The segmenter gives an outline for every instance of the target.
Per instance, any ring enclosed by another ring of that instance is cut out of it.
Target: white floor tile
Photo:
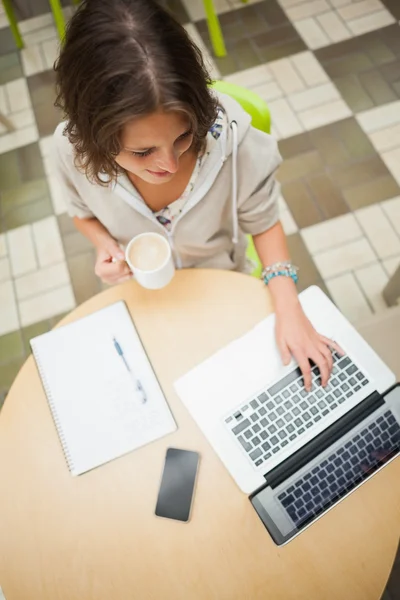
[[[342,312],[350,321],[354,323],[370,316],[372,312],[353,274],[349,273],[326,281],[325,282],[332,298]]]
[[[11,272],[10,267],[9,258],[5,256],[6,257],[0,258],[0,282],[2,281],[11,279]]]
[[[1,308],[0,313],[0,336],[16,330],[20,327],[13,285],[11,281],[5,281],[0,284],[0,304]]]
[[[31,101],[26,79],[24,78],[20,78],[14,80],[10,82],[5,85],[6,91],[11,109],[11,112],[14,113],[31,107]]]
[[[346,214],[306,228],[301,230],[302,237],[310,253],[315,254],[326,250],[330,248],[334,248],[363,237],[363,233],[358,223],[353,214]]]
[[[330,40],[319,24],[316,20],[312,18],[308,18],[301,21],[294,22],[294,25],[306,44],[310,49],[316,49],[330,44]]]
[[[336,12],[331,11],[317,17],[318,22],[331,41],[335,43],[342,41],[351,37],[351,33],[344,23],[339,17]]]
[[[279,0],[279,4],[285,9],[290,8],[294,6],[298,5],[306,1],[307,0]]]
[[[400,253],[399,255],[383,261],[382,262],[384,268],[389,277],[390,277],[395,273],[397,269],[400,265]]]
[[[298,91],[306,90],[304,82],[294,68],[289,59],[286,58],[275,61],[269,63],[268,67],[278,85],[287,95]]]
[[[398,100],[379,107],[376,107],[358,114],[356,117],[360,125],[366,133],[369,133],[377,131],[399,123],[400,121],[400,100]]]
[[[0,30],[5,28],[9,26],[9,22],[7,16],[4,14],[6,13],[1,13],[0,16]],[[1,596],[0,595],[0,600],[1,600]]]
[[[339,100],[327,103],[309,110],[299,113],[299,118],[306,130],[309,130],[329,124],[348,117],[352,116],[351,110],[343,100]]]
[[[266,82],[271,81],[272,77],[267,65],[263,64],[252,68],[237,72],[231,75],[224,77],[224,80],[234,84],[249,88],[252,88]]]
[[[15,287],[18,300],[24,300],[30,297],[36,296],[48,291],[68,285],[70,281],[69,273],[65,261],[61,263],[40,269],[34,272],[15,279]]]
[[[367,240],[363,238],[335,248],[314,255],[314,260],[323,278],[330,278],[343,273],[365,266],[376,261],[376,256]]]
[[[309,51],[305,51],[291,57],[291,61],[294,65],[296,69],[300,74],[302,78],[308,86],[315,86],[329,81],[329,78],[319,62],[318,62],[313,53]]]
[[[7,94],[6,96],[5,86],[0,86],[0,112],[4,115],[8,115],[10,111],[10,109]]]
[[[24,41],[25,47],[27,47],[38,44],[42,42],[50,39],[57,38],[57,33],[56,29],[54,25],[49,25],[49,26],[24,34]]]
[[[40,45],[39,44],[26,47],[21,50],[21,56],[23,71],[25,76],[30,76],[42,72],[46,69],[44,58],[42,54]]]
[[[302,3],[286,9],[286,12],[290,20],[297,21],[318,15],[330,10],[330,6],[328,4],[325,0],[314,0],[307,2],[302,2]]]
[[[381,205],[384,211],[388,217],[391,224],[394,228],[400,237],[400,196],[383,202],[382,201]]]
[[[272,81],[257,86],[251,89],[256,93],[264,100],[269,104],[272,101],[283,97],[283,93],[276,82]]]
[[[290,235],[297,232],[298,228],[296,223],[289,209],[285,209],[281,211],[280,212],[280,220],[283,228],[286,235]]]
[[[18,25],[22,34],[26,34],[49,26],[53,24],[53,17],[50,11],[48,13],[35,17],[20,21],[19,21]]]
[[[380,258],[387,258],[400,252],[400,238],[398,237],[381,207],[377,205],[374,205],[355,211],[355,216],[368,237],[370,243]]]
[[[367,15],[371,13],[379,11],[383,9],[382,3],[378,0],[362,0],[355,3],[348,4],[348,5],[338,9],[338,13],[345,21],[353,19]]]
[[[32,108],[29,108],[16,112],[8,116],[9,119],[16,129],[23,129],[35,125],[35,118],[34,113]]]
[[[30,125],[28,127],[5,134],[0,136],[0,154],[13,150],[37,141],[38,137],[38,133],[36,125]]]
[[[55,39],[47,40],[42,43],[42,49],[45,61],[46,69],[50,70],[53,69],[54,64],[59,54],[60,49],[60,45],[59,41],[56,37]]]
[[[7,255],[8,253],[7,249],[6,236],[5,234],[0,234],[0,258],[1,258]]]
[[[382,292],[389,278],[383,268],[378,262],[376,264],[356,270],[355,275],[368,300],[372,306],[375,312],[380,312],[388,308],[386,303],[382,295]]]
[[[6,235],[11,263],[11,268],[13,276],[16,277],[27,273],[36,270],[38,266],[36,256],[33,240],[31,225],[26,225],[9,231]]]
[[[44,267],[50,265],[61,262],[65,257],[61,238],[56,217],[55,216],[51,216],[33,223],[32,228],[34,241],[40,267]]]
[[[72,310],[76,305],[71,286],[69,284],[62,287],[28,299],[19,302],[19,308],[21,323],[22,327],[28,326],[34,323],[57,315]]]
[[[321,105],[333,101],[340,100],[340,95],[333,83],[326,83],[295,94],[291,94],[288,99],[290,104],[296,112],[303,111],[313,107]]]
[[[269,105],[273,123],[282,137],[289,137],[301,133],[303,129],[296,116],[285,99],[272,101]]]
[[[400,147],[400,122],[399,124],[390,126],[390,127],[368,134],[374,146],[379,152],[383,152],[389,150]],[[400,120],[400,114],[399,116],[399,122]]]
[[[58,215],[66,213],[67,209],[65,201],[63,192],[56,177],[53,175],[48,176],[47,178],[50,191],[51,198],[55,214]],[[46,170],[47,158],[44,161]]]
[[[396,181],[400,186],[400,147],[381,153],[381,156],[386,165]]]
[[[347,22],[347,25],[354,35],[358,35],[382,28],[395,22],[395,18],[385,9],[379,11]]]
[[[181,0],[189,16],[191,21],[197,21],[205,18],[205,14],[204,7],[202,0]]]

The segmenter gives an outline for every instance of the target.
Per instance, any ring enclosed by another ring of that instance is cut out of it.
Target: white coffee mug
[[[166,238],[160,234],[148,232],[135,236],[128,244],[126,248],[125,255],[126,261],[133,273],[134,277],[139,284],[148,289],[159,289],[164,287],[170,282],[174,275],[175,269],[171,248]]]

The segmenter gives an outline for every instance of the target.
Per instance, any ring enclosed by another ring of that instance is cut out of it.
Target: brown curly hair
[[[217,101],[208,89],[211,82],[200,51],[191,40],[183,27],[167,12],[152,0],[84,0],[68,25],[62,51],[55,65],[57,80],[57,93],[56,106],[62,109],[67,121],[64,132],[74,147],[76,155],[75,165],[91,180],[104,185],[98,174],[106,174],[110,180],[115,179],[120,170],[114,159],[120,151],[120,137],[123,126],[132,119],[145,116],[161,108],[165,111],[181,111],[189,117],[194,135],[194,149],[200,150],[209,129],[216,119]]]

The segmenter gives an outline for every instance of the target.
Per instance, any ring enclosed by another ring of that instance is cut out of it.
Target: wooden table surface
[[[0,416],[0,583],[8,600],[379,600],[387,581],[398,544],[400,525],[400,463],[397,459],[291,543],[280,548],[273,543],[246,496],[238,488],[174,392],[173,383],[180,376],[222,346],[247,331],[270,312],[271,305],[263,283],[247,276],[228,272],[189,270],[178,272],[170,286],[157,292],[144,290],[132,281],[105,291],[74,310],[62,323],[66,323],[123,298],[127,303],[179,427],[175,433],[77,478],[69,475],[33,358],[28,359],[13,385]],[[156,518],[154,512],[166,448],[170,446],[196,450],[202,455],[191,520],[187,524]]]

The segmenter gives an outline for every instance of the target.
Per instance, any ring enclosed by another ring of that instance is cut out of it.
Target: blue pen
[[[140,380],[135,377],[126,359],[122,349],[118,341],[113,337],[113,343],[116,350],[118,354],[121,358],[127,370],[135,382],[137,391],[141,394],[142,398],[142,403],[147,403],[147,398],[141,383]]]

